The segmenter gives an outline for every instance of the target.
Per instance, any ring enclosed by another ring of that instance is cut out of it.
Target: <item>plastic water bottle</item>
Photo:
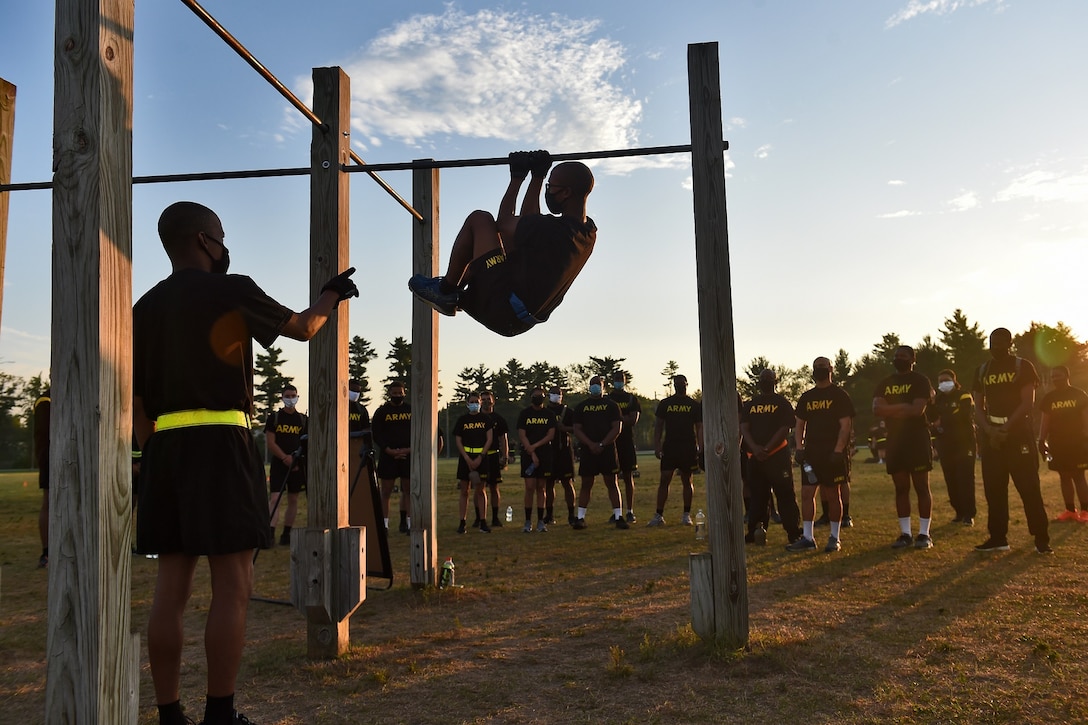
[[[698,540],[704,540],[706,537],[706,516],[700,508],[695,517],[695,538]]]
[[[536,467],[535,463],[530,462],[528,466],[525,469],[525,477],[531,476],[535,473]]]
[[[512,522],[513,518],[513,510],[511,506],[508,506],[506,513],[506,522],[508,523]]]
[[[811,465],[806,461],[802,466],[807,482],[811,485],[817,485],[817,478],[815,473]]]
[[[444,589],[454,586],[455,580],[455,566],[451,557],[447,557],[442,566],[439,579],[439,588]]]

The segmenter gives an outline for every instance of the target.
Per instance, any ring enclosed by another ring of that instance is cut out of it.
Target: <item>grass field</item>
[[[663,529],[648,529],[657,477],[656,461],[644,457],[635,505],[641,522],[625,533],[607,525],[607,500],[598,483],[585,532],[558,525],[543,534],[520,532],[521,482],[508,472],[502,507],[515,507],[514,527],[456,536],[456,500],[451,461],[441,461],[439,483],[439,555],[453,557],[462,589],[415,591],[408,582],[408,537],[392,533],[395,587],[372,592],[351,621],[351,651],[335,661],[311,662],[305,656],[306,622],[290,607],[253,602],[236,705],[256,723],[869,723],[1030,723],[1088,722],[1088,586],[1088,524],[1051,524],[1054,556],[1035,555],[1015,490],[1011,494],[1011,553],[979,554],[972,549],[985,538],[985,507],[979,483],[980,524],[971,529],[952,523],[942,478],[934,471],[935,549],[894,551],[888,547],[898,534],[889,479],[878,465],[856,462],[852,514],[857,525],[844,531],[842,553],[789,554],[781,528],[770,531],[767,547],[748,547],[751,647],[739,652],[719,651],[697,640],[690,627],[687,553],[698,550],[691,528],[679,526],[680,492],[675,482]],[[40,498],[35,474],[0,474],[2,592],[0,596],[0,723],[37,723],[43,721],[46,573],[35,569],[38,556],[36,516]],[[208,603],[207,566],[201,566],[187,621],[182,701],[199,721],[205,685],[201,630]],[[274,598],[287,596],[288,550],[284,547],[260,554],[255,593]],[[156,562],[133,558],[132,619],[134,628],[145,631]],[[156,722],[145,642],[140,690],[141,722]],[[1057,478],[1046,472],[1043,493],[1052,517],[1061,510]],[[703,479],[696,477],[696,507],[706,502]]]

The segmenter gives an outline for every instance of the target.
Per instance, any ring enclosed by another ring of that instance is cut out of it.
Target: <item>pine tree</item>
[[[254,408],[255,422],[262,424],[277,407],[280,400],[280,396],[284,386],[291,383],[293,379],[282,375],[279,371],[286,361],[281,357],[283,349],[272,347],[263,352],[257,354],[254,371],[255,383],[255,393]]]
[[[368,363],[376,358],[377,354],[370,342],[360,336],[354,336],[349,343],[349,363],[348,370],[350,378],[358,381],[361,386],[360,402],[365,406],[371,402],[370,394],[372,391],[367,376]]]

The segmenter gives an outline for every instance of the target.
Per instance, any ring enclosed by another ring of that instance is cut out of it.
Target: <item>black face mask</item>
[[[562,212],[562,208],[559,202],[552,193],[546,192],[544,195],[545,204],[549,211],[554,214],[559,214]]]
[[[543,404],[545,399],[544,395],[531,395],[531,401],[534,406],[539,406]]]
[[[831,374],[831,370],[827,368],[818,367],[820,368],[814,368],[812,372],[812,380],[815,382],[822,382],[830,380]]]
[[[913,365],[912,361],[901,359],[893,360],[893,365],[897,372],[901,373],[905,373],[910,371]]]
[[[405,400],[404,396],[390,396],[390,402],[395,405],[400,405]]]
[[[205,247],[205,250],[211,260],[211,272],[217,274],[226,274],[229,268],[230,262],[229,250],[223,244],[221,240],[212,240],[221,247],[222,253],[219,259],[215,259]]]

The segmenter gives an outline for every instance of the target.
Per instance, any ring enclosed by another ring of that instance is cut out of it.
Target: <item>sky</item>
[[[543,148],[565,153],[690,143],[686,60],[688,43],[718,42],[722,94],[735,354],[738,369],[757,356],[794,369],[843,348],[856,360],[890,331],[909,344],[934,334],[957,307],[987,332],[1001,325],[1019,333],[1033,321],[1068,324],[1081,340],[1088,334],[1088,307],[1082,300],[1088,230],[1088,96],[1084,91],[1088,5],[1080,0],[710,0],[634,6],[628,2],[402,2],[206,0],[204,7],[302,100],[309,102],[312,67],[340,66],[352,80],[352,147],[368,163],[506,156],[512,150]],[[591,162],[598,181],[587,208],[599,228],[596,250],[550,321],[515,339],[496,336],[463,314],[440,320],[440,383],[452,393],[460,370],[482,364],[495,371],[511,359],[564,366],[597,357],[625,358],[634,389],[651,398],[664,392],[662,370],[673,360],[698,390],[700,361],[690,156],[684,154]],[[136,2],[132,172],[143,175],[309,166],[310,124],[180,2]],[[170,271],[154,228],[161,209],[182,198],[206,204],[220,214],[235,272],[251,275],[270,295],[296,310],[308,306],[308,178],[137,185],[133,192],[133,294],[136,299]],[[411,335],[411,217],[368,177],[351,176],[351,260],[362,297],[349,303],[349,333],[369,339],[380,356],[370,366],[372,388],[387,374],[386,354],[394,337]],[[48,190],[11,193],[0,345],[0,371],[27,377],[49,369],[51,199]],[[0,6],[0,76],[17,86],[12,182],[50,181],[53,92],[53,2],[20,2]],[[442,263],[464,216],[477,207],[495,212],[508,177],[505,167],[442,170],[439,219]],[[281,339],[288,374],[304,385],[307,378],[305,344]],[[411,172],[382,174],[403,197],[411,199]]]

